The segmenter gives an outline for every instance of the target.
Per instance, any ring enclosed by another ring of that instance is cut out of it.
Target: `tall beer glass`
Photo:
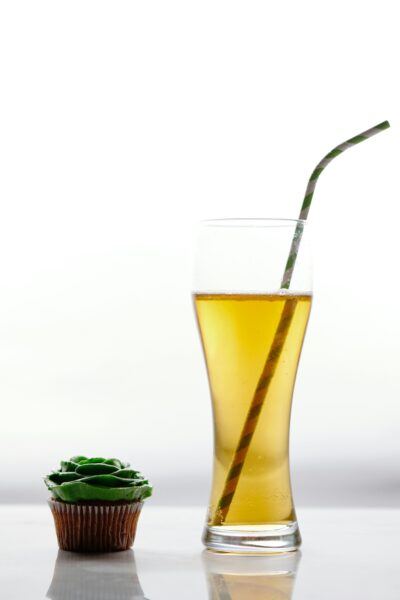
[[[194,284],[194,303],[207,369],[212,401],[214,426],[214,459],[211,495],[203,538],[206,548],[222,552],[265,553],[295,550],[301,543],[291,488],[289,465],[289,431],[292,397],[298,364],[311,306],[311,279],[308,240],[304,222],[284,219],[230,219],[209,221],[201,223],[197,244]],[[302,240],[289,289],[281,289],[281,282],[294,232],[300,232]]]

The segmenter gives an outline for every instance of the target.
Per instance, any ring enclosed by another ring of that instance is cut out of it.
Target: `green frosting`
[[[130,468],[129,464],[113,458],[109,459],[101,458],[89,458],[82,456],[75,456],[67,461],[61,461],[61,468],[45,477],[45,482],[54,497],[65,502],[75,503],[81,501],[141,501],[152,495],[152,487],[146,479],[137,471]]]

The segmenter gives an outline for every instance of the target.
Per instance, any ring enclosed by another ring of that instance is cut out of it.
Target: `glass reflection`
[[[56,561],[52,581],[46,596],[52,600],[146,600],[137,573],[133,551],[129,550],[121,552],[106,554],[78,554],[59,550]]]
[[[301,556],[300,551],[281,555],[259,556],[218,555],[206,551],[203,554],[203,562],[207,578],[209,596],[209,600],[291,600],[297,571]]]

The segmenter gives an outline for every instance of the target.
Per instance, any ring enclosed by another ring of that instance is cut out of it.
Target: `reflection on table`
[[[136,569],[134,554],[132,550],[107,554],[78,554],[59,550],[56,561],[52,581],[46,596],[52,600],[146,600],[140,584]]]
[[[207,578],[209,594],[209,600],[291,600],[296,575],[301,556],[299,552],[269,556],[255,556],[221,555],[203,552],[203,562]]]

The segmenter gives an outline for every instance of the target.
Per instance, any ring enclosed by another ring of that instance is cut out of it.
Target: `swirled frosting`
[[[130,468],[129,463],[124,463],[118,459],[112,458],[108,459],[102,458],[89,458],[82,456],[74,456],[69,460],[61,462],[60,469],[53,472],[45,477],[45,482],[54,498],[67,502],[73,503],[83,501],[109,501],[114,502],[119,501],[138,502],[152,495],[152,487],[140,472]]]

